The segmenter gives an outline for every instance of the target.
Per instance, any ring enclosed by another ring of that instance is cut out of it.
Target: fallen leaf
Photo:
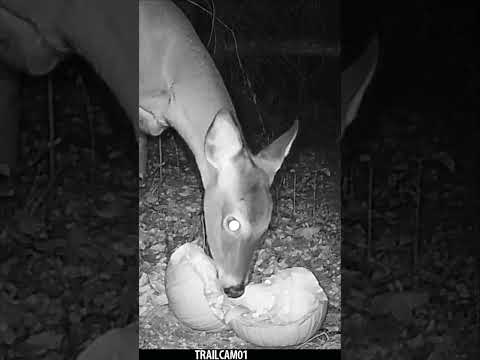
[[[48,331],[47,331],[33,335],[26,340],[25,343],[32,346],[36,346],[41,347],[48,350],[60,348],[59,347],[63,338],[63,334],[58,334],[54,332]]]

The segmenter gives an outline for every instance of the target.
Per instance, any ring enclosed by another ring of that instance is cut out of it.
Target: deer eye
[[[239,221],[234,217],[230,216],[228,216],[225,220],[225,224],[227,229],[232,232],[236,232],[239,231],[241,226]]]

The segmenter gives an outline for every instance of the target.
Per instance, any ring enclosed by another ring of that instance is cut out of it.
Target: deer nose
[[[225,288],[224,289],[225,294],[229,297],[232,298],[237,298],[243,295],[245,289],[245,285],[244,284],[240,284],[240,285],[233,286]]]

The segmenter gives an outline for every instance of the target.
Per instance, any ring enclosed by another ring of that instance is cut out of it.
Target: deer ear
[[[379,41],[376,35],[371,41],[368,47],[360,58],[353,64],[342,72],[341,77],[341,129],[340,138],[342,137],[345,130],[356,117],[364,95],[374,75],[378,61],[379,51]]]
[[[25,52],[26,60],[26,65],[28,72],[32,75],[43,75],[51,71],[57,64],[61,59],[58,53],[52,48],[45,44],[43,39],[35,39],[35,41],[30,44],[28,50],[27,48]]]
[[[285,158],[288,154],[298,131],[299,123],[297,119],[291,127],[291,128],[255,156],[255,163],[268,174],[270,186],[273,181],[275,175],[281,166]]]
[[[229,111],[221,109],[216,115],[206,134],[204,149],[206,158],[211,165],[217,169],[221,168],[243,149],[243,140],[239,129],[234,119]]]

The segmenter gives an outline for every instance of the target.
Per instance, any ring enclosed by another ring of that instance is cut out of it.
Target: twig
[[[178,148],[177,144],[175,140],[175,137],[172,137],[172,138],[174,142],[175,151],[176,157],[176,161],[177,173],[179,177],[180,175],[180,166],[179,155]]]
[[[475,313],[475,320],[476,326],[474,327],[476,333],[474,338],[479,339],[480,333],[480,298],[480,259],[476,258],[474,258],[475,263],[474,264],[474,284]]]
[[[423,159],[419,159],[418,162],[417,183],[416,186],[416,201],[415,224],[415,229],[414,250],[413,248],[414,256],[414,268],[416,268],[418,264],[421,239],[421,218],[422,196],[422,189],[423,167]]]
[[[54,75],[48,74],[48,110],[49,132],[49,144],[54,143],[55,139],[55,129],[54,106],[53,85],[53,81],[52,76]],[[55,174],[55,146],[49,146],[49,178],[52,179]]]
[[[291,171],[293,174],[293,208],[292,215],[295,215],[296,209],[296,174],[295,169],[292,169]]]
[[[96,141],[94,125],[94,112],[90,96],[88,92],[84,81],[80,73],[77,80],[82,92],[82,94],[85,100],[84,102],[86,115],[88,122],[89,127],[90,143],[90,157],[91,161],[90,168],[90,182],[94,183],[95,178],[96,150]]]
[[[312,216],[314,221],[316,221],[316,208],[317,190],[317,183],[318,173],[318,169],[316,169],[314,174],[314,178],[313,197],[313,207]]]
[[[161,134],[158,138],[158,142],[159,160],[159,173],[160,183],[164,182],[163,181],[163,170],[162,168],[163,164],[163,160],[162,145]]]
[[[374,174],[374,170],[372,160],[368,161],[369,171],[369,181],[368,204],[368,225],[367,250],[367,254],[368,260],[372,259],[372,236],[373,229],[372,231],[373,203],[373,196]]]
[[[277,184],[274,189],[275,199],[275,217],[279,214],[280,204],[280,188],[281,184]]]
[[[25,208],[30,215],[34,215],[37,210],[37,209],[49,193],[53,187],[60,172],[60,171],[53,175],[55,176],[50,178],[47,186],[41,191],[40,190],[40,195],[33,199],[30,203],[31,204],[29,208]]]
[[[21,174],[29,168],[33,167],[33,166],[43,158],[47,152],[50,152],[50,149],[58,145],[62,142],[62,138],[57,138],[52,142],[48,142],[44,149],[39,150],[33,160],[31,160],[25,165],[16,171],[16,175],[20,175]]]

